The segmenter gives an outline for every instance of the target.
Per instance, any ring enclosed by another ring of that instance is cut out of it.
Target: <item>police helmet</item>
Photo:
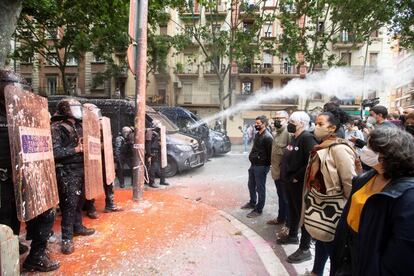
[[[60,101],[59,101],[57,105],[57,109],[56,113],[59,115],[69,117],[78,120],[82,120],[83,113],[82,111],[82,107],[81,103],[77,100],[73,98],[65,98]]]
[[[83,104],[83,106],[91,111],[100,119],[102,118],[102,114],[100,109],[94,104],[90,103],[87,103]]]
[[[30,86],[24,78],[19,74],[13,71],[9,70],[2,70],[4,69],[0,70],[0,101],[4,103],[4,88],[8,85],[12,84],[16,86],[20,86],[23,90],[27,91],[31,91],[31,87]]]

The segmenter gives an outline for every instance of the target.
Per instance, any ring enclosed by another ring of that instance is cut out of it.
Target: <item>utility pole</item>
[[[134,157],[132,182],[133,194],[133,200],[137,201],[142,198],[144,187],[144,182],[145,130],[145,113],[146,107],[145,103],[146,95],[146,70],[147,48],[147,24],[148,0],[131,0],[130,5],[130,14],[129,35],[134,40],[133,44],[134,48],[134,61],[131,70],[135,75],[135,105],[134,134],[134,142],[133,149]]]

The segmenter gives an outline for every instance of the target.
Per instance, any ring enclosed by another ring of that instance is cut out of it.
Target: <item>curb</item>
[[[275,275],[279,276],[289,275],[283,264],[280,261],[269,244],[260,236],[254,231],[246,225],[231,215],[221,210],[217,210],[219,214],[226,219],[246,237],[252,244],[270,276],[271,275]]]

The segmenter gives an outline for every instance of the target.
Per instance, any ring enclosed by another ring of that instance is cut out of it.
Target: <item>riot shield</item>
[[[106,179],[105,180],[107,185],[112,184],[114,181],[116,176],[115,175],[115,170],[114,161],[113,150],[112,139],[111,126],[110,119],[107,117],[102,117],[101,119],[102,135],[103,148],[104,156],[104,167]]]
[[[90,109],[86,107],[83,107],[83,116],[82,120],[83,130],[83,141],[84,163],[85,185],[85,193],[86,199],[92,199],[104,193],[103,186],[102,164],[101,147],[100,128],[100,124],[98,116]]]
[[[50,125],[50,115],[48,111],[48,104],[46,98],[34,94],[12,85],[8,85],[5,89],[5,101],[7,109],[7,118],[13,170],[13,176],[18,217],[20,221],[27,221],[32,219],[49,209],[56,206],[59,202],[58,195],[56,176]]]
[[[166,127],[163,125],[161,125],[160,128],[160,141],[161,159],[161,168],[163,168],[167,167],[167,156],[166,139]]]

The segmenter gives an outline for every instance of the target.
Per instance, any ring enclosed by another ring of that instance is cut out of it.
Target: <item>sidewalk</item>
[[[56,243],[49,244],[51,256],[61,262],[61,268],[54,272],[38,275],[269,275],[251,242],[226,218],[215,209],[196,200],[189,199],[170,193],[168,188],[158,190],[150,189],[146,190],[142,201],[138,203],[132,202],[132,190],[117,190],[115,196],[116,202],[124,208],[123,212],[111,213],[107,214],[102,212],[104,205],[103,197],[97,199],[96,204],[100,217],[96,220],[84,219],[84,224],[88,227],[94,227],[97,232],[92,236],[74,238],[75,246],[75,252],[68,256],[60,253],[60,217],[58,217],[54,227],[55,234],[58,238]],[[30,273],[22,271],[24,275],[36,275],[36,273]]]

